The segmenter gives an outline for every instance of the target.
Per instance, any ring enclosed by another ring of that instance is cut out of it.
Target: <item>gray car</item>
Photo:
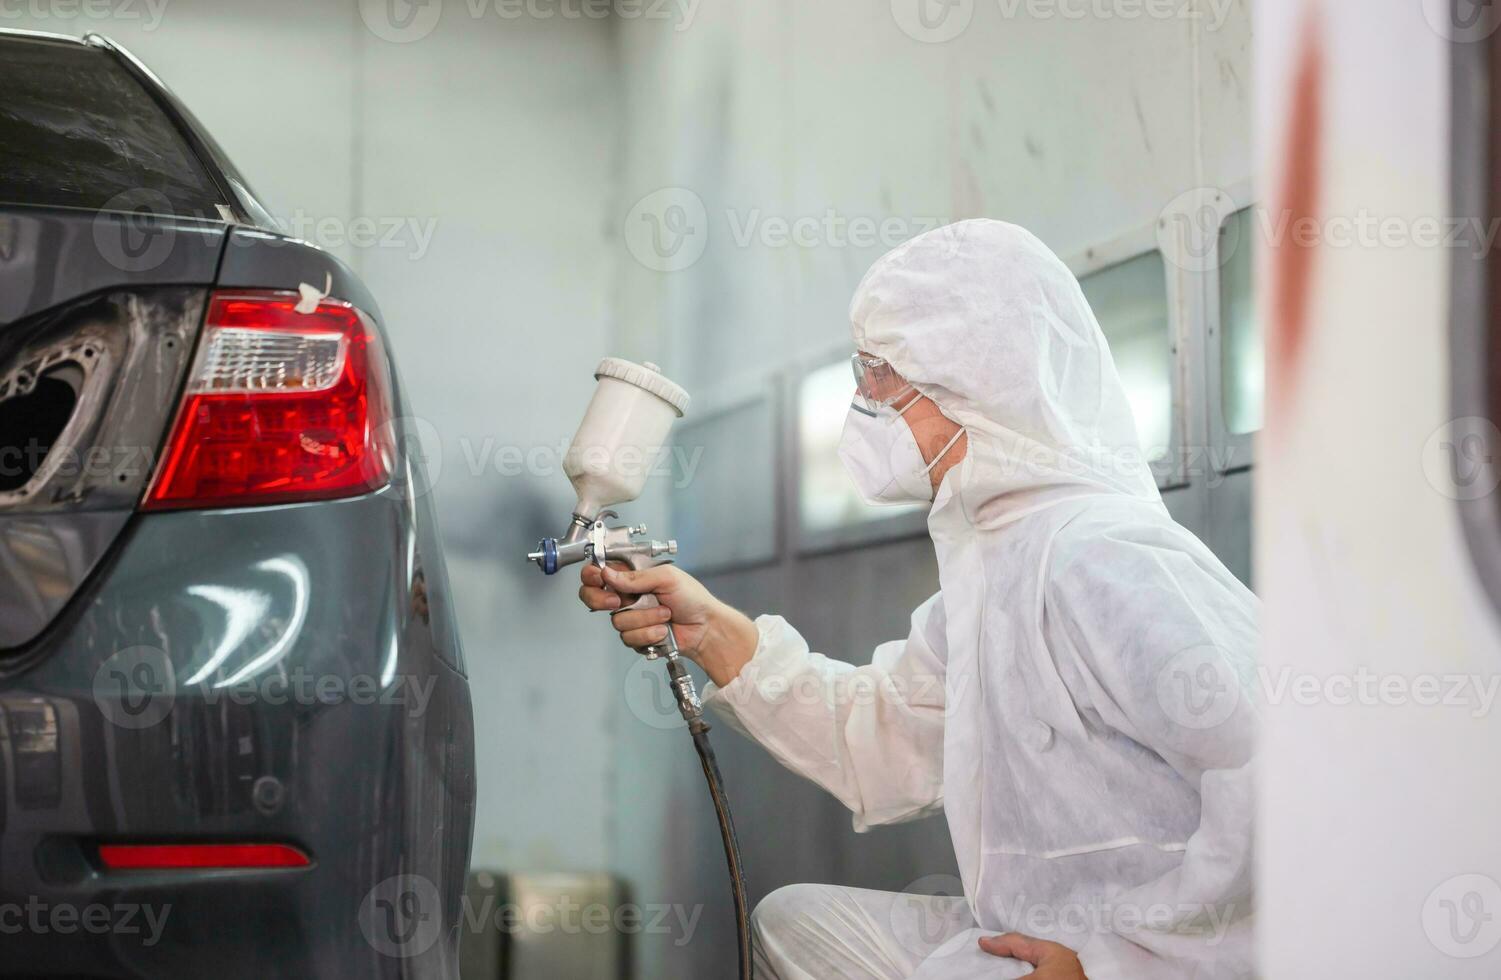
[[[0,31],[0,974],[83,977],[455,977],[461,891],[468,860],[475,791],[471,703],[439,541],[383,319],[371,293],[336,257],[283,234],[209,135],[151,73],[110,41]]]

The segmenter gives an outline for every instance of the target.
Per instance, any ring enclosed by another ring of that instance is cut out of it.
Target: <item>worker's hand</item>
[[[662,565],[636,572],[615,564],[603,570],[592,564],[585,564],[581,574],[580,600],[593,611],[613,611],[633,602],[638,594],[653,593],[661,605],[612,614],[612,623],[625,645],[635,650],[664,641],[668,622],[672,623],[679,646],[683,653],[703,667],[715,683],[723,687],[737,676],[741,667],[753,657],[760,639],[755,626],[747,617],[715,598],[700,582],[672,564]]]
[[[995,956],[1018,959],[1033,965],[1036,969],[1028,976],[1036,980],[1088,980],[1075,952],[1067,946],[1026,936],[1019,933],[1009,933],[1004,935],[979,939],[979,945],[983,951]]]

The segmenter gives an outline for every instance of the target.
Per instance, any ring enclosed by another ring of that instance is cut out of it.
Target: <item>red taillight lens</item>
[[[389,370],[375,328],[350,304],[324,299],[312,313],[297,313],[298,294],[286,292],[232,292],[213,295],[188,384],[156,477],[143,504],[148,509],[249,505],[335,498],[376,490],[388,483],[392,458]]]
[[[140,870],[281,868],[308,867],[311,862],[307,855],[298,848],[284,844],[101,844],[98,849],[101,864],[109,871]]]

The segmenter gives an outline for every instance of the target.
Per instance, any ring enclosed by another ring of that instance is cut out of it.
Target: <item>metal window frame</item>
[[[803,469],[803,450],[799,428],[801,387],[808,374],[848,361],[854,350],[847,340],[837,347],[824,348],[814,355],[800,358],[783,371],[783,444],[787,449],[783,489],[784,513],[792,553],[798,556],[807,556],[925,535],[927,531],[927,512],[922,510],[897,514],[891,517],[821,530],[807,529],[802,521],[800,491]]]
[[[711,575],[726,571],[773,565],[781,561],[785,553],[787,514],[785,499],[786,443],[783,422],[784,413],[781,371],[772,371],[748,375],[718,384],[711,395],[696,396],[690,417],[679,421],[672,432],[674,444],[680,443],[683,429],[709,423],[757,404],[763,404],[770,417],[772,437],[772,458],[766,461],[773,469],[772,532],[767,550],[748,559],[686,562],[696,575]],[[676,510],[677,488],[671,488],[668,495],[670,510]]]
[[[1501,59],[1501,36],[1495,35],[1483,42],[1448,44],[1451,60],[1451,215],[1493,215],[1501,204],[1501,161],[1495,158],[1497,120],[1501,107],[1492,105],[1494,63]],[[1493,403],[1487,373],[1498,353],[1491,345],[1501,342],[1495,317],[1501,306],[1493,297],[1491,277],[1499,265],[1484,249],[1451,250],[1449,310],[1450,338],[1451,410],[1454,418],[1491,417]],[[1465,540],[1479,579],[1497,612],[1501,614],[1501,499],[1494,493],[1472,500],[1456,500]],[[1501,466],[1501,444],[1487,446],[1491,466]]]
[[[1153,222],[1087,248],[1065,261],[1080,283],[1090,276],[1153,252],[1162,252],[1165,278],[1164,284],[1168,313],[1168,325],[1172,363],[1170,368],[1171,410],[1168,451],[1164,458],[1153,461],[1150,466],[1159,490],[1164,492],[1185,486],[1190,482],[1184,449],[1188,439],[1187,424],[1191,378],[1185,353],[1192,346],[1185,330],[1191,321],[1185,313],[1185,304],[1190,295],[1178,264],[1161,246],[1158,233],[1160,222]]]
[[[1210,201],[1219,213],[1211,261],[1207,269],[1199,274],[1203,313],[1205,401],[1210,449],[1215,450],[1210,459],[1214,474],[1219,475],[1253,468],[1255,461],[1255,437],[1260,430],[1246,433],[1233,432],[1226,422],[1225,401],[1223,308],[1221,298],[1221,270],[1225,261],[1219,251],[1219,232],[1230,219],[1241,211],[1255,207],[1252,180],[1245,179],[1215,194]],[[1242,247],[1255,247],[1254,239]]]

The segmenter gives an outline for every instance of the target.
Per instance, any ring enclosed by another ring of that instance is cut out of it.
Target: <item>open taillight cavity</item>
[[[218,292],[212,296],[188,382],[157,473],[143,505],[148,509],[236,506],[337,498],[376,490],[388,483],[392,462],[390,372],[376,329],[358,309],[345,302],[326,299],[310,312],[298,312],[299,294],[279,291]]]

